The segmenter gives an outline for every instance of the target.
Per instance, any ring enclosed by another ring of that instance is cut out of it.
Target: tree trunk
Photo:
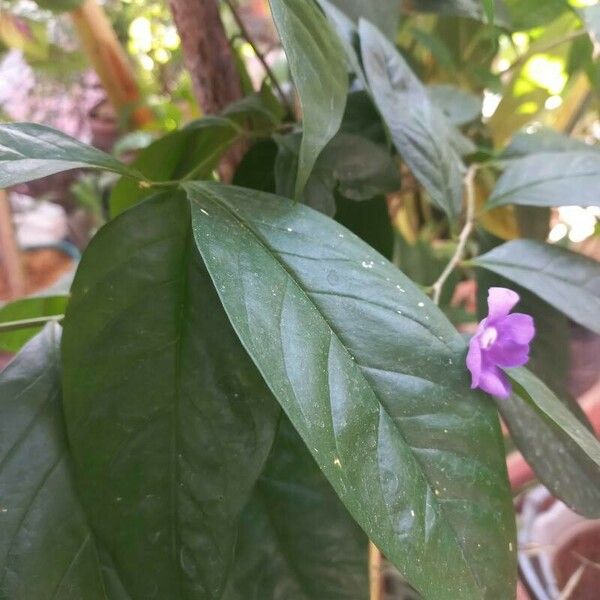
[[[202,109],[205,114],[218,113],[230,103],[242,97],[242,92],[240,78],[236,68],[232,51],[221,20],[217,0],[170,0],[170,5],[174,20],[180,35],[185,63],[191,75],[195,94]]]

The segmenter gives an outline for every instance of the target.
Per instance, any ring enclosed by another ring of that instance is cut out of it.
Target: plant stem
[[[241,18],[234,0],[223,0],[230,10],[243,38],[249,43],[257,58],[262,65],[268,77],[276,89],[282,101],[285,105],[287,111],[291,114],[293,114],[287,98],[279,82],[267,61],[264,55],[253,40]]]
[[[54,315],[11,321],[0,323],[0,332],[4,333],[6,332],[29,328],[42,325],[52,321],[60,321],[64,318],[63,314]]]
[[[475,213],[475,195],[474,182],[476,173],[479,167],[479,164],[474,164],[469,167],[465,176],[464,184],[466,195],[466,210],[465,223],[459,235],[458,243],[454,254],[442,273],[431,288],[432,298],[435,304],[439,304],[441,294],[444,284],[457,265],[462,260],[467,242],[473,228]]]
[[[383,588],[382,581],[382,555],[380,551],[373,542],[369,541],[369,571],[370,593],[370,600],[383,600],[382,592]]]

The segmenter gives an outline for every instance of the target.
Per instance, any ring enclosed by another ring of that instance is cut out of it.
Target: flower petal
[[[479,386],[481,389],[494,396],[501,398],[507,398],[511,392],[511,385],[506,375],[496,366],[491,365],[482,370],[480,375]]]
[[[533,318],[529,315],[521,313],[514,313],[506,316],[500,321],[496,323],[496,327],[499,333],[500,338],[510,340],[520,344],[527,344],[532,340],[535,335],[535,324]]]
[[[520,298],[518,294],[510,289],[498,287],[491,287],[488,291],[488,319],[491,321],[507,316],[514,306],[519,302]]]
[[[512,367],[521,366],[527,363],[529,359],[529,344],[521,344],[508,340],[498,340],[493,346],[486,351],[486,363],[497,365],[503,367]]]
[[[472,379],[472,389],[478,386],[482,363],[482,354],[478,336],[476,335],[469,341],[469,348],[466,359],[466,363],[467,367],[471,373]]]

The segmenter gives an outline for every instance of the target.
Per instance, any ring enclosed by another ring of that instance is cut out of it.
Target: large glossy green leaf
[[[49,324],[41,333],[29,342],[0,376],[0,597],[5,600],[106,600],[95,543],[76,495],[70,469],[69,455],[61,408],[59,357],[60,327]]]
[[[512,240],[472,260],[475,265],[495,272],[515,282],[534,293],[578,323],[600,334],[600,264],[594,260],[563,248],[532,240]]]
[[[600,172],[600,153],[585,151],[565,151],[561,152],[543,152],[510,161],[497,183],[487,204],[489,208],[510,204],[551,207],[564,205],[595,206],[599,204]]]
[[[486,396],[470,391],[465,365],[466,343],[430,300],[394,266],[342,226],[305,206],[274,196],[208,182],[193,182],[185,186],[192,203],[193,234],[236,332],[313,455],[354,518],[415,587],[430,599],[513,598],[515,577],[514,526],[496,410]]]
[[[69,296],[61,295],[59,296],[44,296],[24,298],[0,306],[0,350],[11,352],[16,352],[32,337],[42,329],[44,320],[53,317],[61,318],[65,312]],[[24,327],[24,321],[30,322],[40,318],[41,325],[31,322],[31,326]]]
[[[8,124],[0,124],[0,189],[53,174],[59,172],[77,168],[95,168],[108,170],[134,178],[142,178],[134,169],[128,167],[110,155],[83,143],[52,128],[32,123],[12,123]]]
[[[577,512],[590,518],[600,518],[600,469],[590,460],[576,443],[556,425],[547,419],[534,407],[518,394],[512,394],[509,398],[498,401],[498,407],[503,418],[508,427],[513,440],[542,483],[556,496]]]
[[[283,418],[269,459],[249,504],[244,510],[232,578],[232,588],[226,600],[364,600],[368,599],[367,538],[347,512],[288,419]]]
[[[325,17],[319,10],[312,0],[270,0],[272,14],[284,48],[303,112],[303,136],[295,187],[295,197],[299,198],[309,177],[317,157],[339,128],[344,111],[348,89],[348,80],[344,48]]]
[[[279,409],[230,326],[191,237],[189,207],[185,198],[167,192],[125,212],[101,230],[85,252],[73,286],[71,302],[64,322],[63,357],[65,414],[82,500],[94,530],[115,561],[131,599],[144,600],[153,597],[174,600],[219,599],[232,563],[238,517],[269,453]]]
[[[396,148],[408,165],[416,178],[422,184],[434,203],[453,218],[460,212],[462,201],[462,183],[464,167],[458,153],[454,147],[452,128],[443,115],[432,103],[426,90],[392,43],[371,24],[363,20],[359,26],[363,62],[373,98],[389,129]]]
[[[168,181],[183,177],[194,168],[196,180],[210,176],[223,154],[240,135],[240,131],[232,121],[219,117],[207,117],[192,123],[182,130],[171,133],[155,141],[142,151],[132,165],[145,176],[154,181]],[[115,216],[156,192],[150,188],[140,186],[138,181],[123,176],[111,191],[110,204],[111,215]]]
[[[564,434],[585,459],[581,466],[593,466],[595,470],[595,476],[596,482],[600,476],[600,442],[588,428],[576,418],[542,381],[525,368],[508,369],[508,374],[513,383],[514,389],[513,393],[518,396],[539,414]],[[600,512],[600,506],[595,509],[596,517]]]

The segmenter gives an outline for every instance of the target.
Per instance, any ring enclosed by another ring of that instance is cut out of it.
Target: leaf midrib
[[[272,250],[266,241],[253,228],[248,225],[225,203],[221,201],[216,194],[200,182],[194,182],[193,186],[200,189],[215,203],[229,214],[243,228],[248,230],[262,247],[272,256],[274,261],[285,272],[296,287],[313,307],[327,325],[347,355],[351,361],[351,355],[337,332],[331,325],[318,307],[300,284],[294,275],[278,257],[276,251]],[[452,523],[446,514],[443,504],[437,500],[437,496],[433,493],[434,489],[418,457],[414,455],[412,448],[405,438],[403,434],[362,371],[359,366],[360,376],[371,391],[378,404],[377,408],[385,413],[398,432],[404,445],[409,448],[414,459],[420,467],[421,474],[433,499],[438,507],[439,513],[443,515],[446,523],[453,535],[455,543],[477,589],[482,590],[479,581],[474,572],[470,562],[466,558],[463,547],[459,541],[459,537]],[[188,197],[191,201],[198,204],[197,200]],[[215,286],[219,294],[218,286]]]

